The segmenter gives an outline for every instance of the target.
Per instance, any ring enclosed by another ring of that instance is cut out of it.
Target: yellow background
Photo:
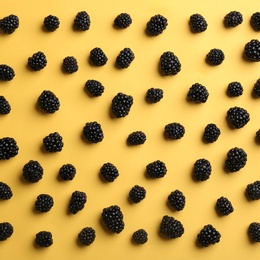
[[[247,235],[248,225],[254,221],[260,221],[260,201],[248,202],[244,195],[246,185],[259,179],[260,167],[259,163],[260,147],[254,143],[255,132],[260,128],[260,100],[251,98],[252,87],[260,75],[260,64],[247,62],[242,57],[244,45],[250,40],[259,38],[259,33],[252,29],[249,22],[251,15],[259,9],[259,0],[218,1],[132,0],[66,1],[62,0],[28,1],[13,0],[1,1],[0,18],[13,13],[20,17],[20,27],[11,35],[0,35],[0,63],[11,65],[17,74],[11,82],[0,82],[0,94],[5,96],[12,106],[11,114],[0,117],[0,137],[10,136],[15,138],[20,148],[18,156],[7,161],[0,161],[0,180],[9,184],[14,192],[12,200],[0,202],[0,222],[9,221],[14,227],[14,235],[5,242],[0,242],[0,259],[218,259],[260,259],[260,244],[251,244]],[[119,235],[107,233],[100,224],[100,216],[103,208],[115,204],[120,206],[124,214],[125,228]],[[119,91],[134,96],[134,104],[128,116],[120,119],[111,119],[109,115],[111,100]],[[167,241],[157,234],[162,217],[167,214],[183,222],[185,233],[181,238]],[[237,173],[227,174],[223,169],[227,151],[235,146],[243,148],[248,154],[247,166]],[[172,51],[179,57],[183,68],[177,76],[163,77],[158,73],[159,56],[166,51]],[[242,106],[251,114],[251,121],[243,129],[231,130],[226,124],[226,111],[233,106]],[[61,104],[60,110],[52,115],[42,114],[36,108],[36,100],[43,90],[51,90],[59,97]],[[198,248],[195,244],[196,236],[203,226],[210,223],[222,234],[220,243],[208,248]],[[101,143],[90,145],[81,140],[81,131],[86,122],[97,121],[102,125],[105,137]],[[39,161],[44,169],[43,179],[35,184],[25,183],[21,177],[23,165],[32,159]],[[211,162],[213,170],[210,179],[205,182],[195,183],[191,177],[193,163],[200,158],[206,158]],[[41,151],[42,139],[54,130],[62,134],[65,145],[61,153],[47,154]],[[168,18],[168,28],[159,37],[148,37],[144,32],[147,21],[157,13]],[[186,95],[190,86],[197,82],[205,85],[209,92],[209,100],[204,104],[191,104],[186,101]],[[85,191],[89,199],[84,210],[75,215],[67,215],[67,209],[71,194],[75,190]],[[158,159],[164,161],[169,170],[163,179],[148,180],[144,175],[146,164]],[[185,125],[186,133],[183,139],[176,141],[166,141],[163,137],[164,126],[172,121]],[[174,212],[166,206],[167,195],[175,189],[180,189],[186,196],[186,206],[182,212]],[[54,207],[47,214],[36,214],[33,209],[35,198],[41,193],[48,193],[54,197]],[[125,47],[130,47],[137,57],[127,70],[119,70],[114,67],[116,56]],[[119,168],[120,176],[112,183],[103,183],[98,176],[100,167],[106,162],[111,162]],[[43,70],[36,72],[29,71],[26,66],[28,57],[39,50],[47,55],[48,64]],[[188,23],[189,18],[192,13],[201,13],[208,22],[208,29],[200,34],[191,34]],[[91,225],[96,231],[96,240],[90,247],[80,247],[76,241],[77,235],[82,228]],[[227,196],[234,205],[234,213],[226,217],[218,217],[213,206],[220,196]],[[91,17],[90,31],[76,32],[71,29],[75,15],[84,9]],[[109,60],[105,66],[96,68],[88,65],[89,52],[95,47],[102,47]],[[204,128],[209,123],[216,123],[222,132],[218,142],[211,144],[204,144],[201,139]],[[84,91],[84,84],[89,78],[101,81],[106,88],[102,97],[90,98]],[[50,248],[38,249],[33,246],[35,234],[41,230],[52,231],[54,243]],[[221,66],[212,67],[205,64],[205,56],[211,48],[221,48],[227,57]],[[147,189],[147,199],[133,206],[127,201],[129,189],[136,184],[143,186]],[[58,182],[57,177],[59,168],[66,163],[73,163],[77,169],[76,178],[70,182]],[[223,25],[223,17],[232,10],[240,11],[245,21],[236,28],[226,29]],[[137,130],[145,131],[148,141],[140,147],[126,147],[127,134]],[[69,76],[61,73],[62,58],[72,55],[78,59],[79,71]],[[164,89],[164,97],[158,104],[147,104],[144,99],[147,88],[158,87]],[[43,19],[50,14],[58,16],[60,20],[60,28],[51,34],[41,30]],[[113,26],[114,18],[121,12],[128,12],[134,21],[126,30],[116,30]],[[136,246],[130,242],[132,233],[139,228],[143,228],[150,234],[146,245]],[[237,98],[227,98],[226,87],[232,81],[240,81],[244,88],[244,94]]]

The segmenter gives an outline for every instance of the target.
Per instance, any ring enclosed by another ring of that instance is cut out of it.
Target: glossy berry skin
[[[122,49],[116,59],[116,65],[120,68],[125,69],[129,67],[132,62],[135,58],[135,56],[133,52],[130,48],[124,48],[123,51]]]
[[[165,126],[164,131],[164,136],[166,139],[175,140],[181,139],[184,136],[185,132],[185,128],[182,124],[174,122],[175,123],[170,123]]]
[[[74,20],[74,25],[73,23],[74,30],[79,31],[84,31],[89,30],[91,22],[89,14],[85,11],[82,11],[78,12]]]
[[[212,168],[210,162],[206,159],[202,158],[204,159],[199,159],[194,163],[193,170],[193,176],[196,181],[205,181],[210,178],[211,172],[212,172]]]
[[[140,131],[136,131],[129,134],[129,135],[127,139],[127,144],[131,146],[141,145],[145,143],[146,139],[146,136],[144,132]]]
[[[10,187],[10,186],[3,182],[0,182],[0,200],[7,200],[11,199],[11,198],[13,195],[12,191]]]
[[[164,52],[160,57],[159,63],[160,71],[163,76],[175,75],[179,73],[181,70],[181,64],[178,57],[172,52],[170,51],[166,51],[168,52]]]
[[[53,198],[50,195],[46,194],[42,194],[38,195],[36,200],[35,203],[35,209],[40,212],[46,212],[50,211],[54,204]]]
[[[63,61],[62,67],[63,71],[64,72],[68,74],[70,74],[74,73],[78,71],[78,63],[76,58],[72,56],[68,56],[64,58]]]
[[[209,96],[209,93],[205,86],[199,83],[194,83],[189,89],[188,94],[187,92],[187,97],[188,101],[196,103],[205,103],[207,100]]]
[[[46,151],[52,153],[61,152],[63,148],[64,145],[62,136],[57,132],[55,132],[50,134],[43,139],[43,147],[45,150]]]
[[[236,107],[238,106],[230,108],[227,112],[227,120],[230,126],[235,129],[239,129],[245,126],[250,120],[250,115],[246,109],[240,107]]]
[[[227,93],[229,97],[237,97],[242,95],[243,93],[243,87],[240,82],[233,82],[229,83],[227,90]]]
[[[253,201],[256,200],[260,200],[260,181],[258,181],[260,180],[256,181],[252,183],[247,185],[246,190],[246,195],[248,199]]]
[[[9,160],[9,159],[14,157],[18,154],[19,148],[15,139],[11,137],[4,137],[0,139],[0,160]]]
[[[114,23],[114,24],[117,28],[124,29],[130,26],[132,22],[132,19],[130,15],[126,13],[122,13],[120,14],[115,18]]]
[[[27,182],[31,183],[35,183],[42,179],[44,171],[42,167],[39,162],[34,160],[30,160],[29,162],[25,164],[22,171],[23,171],[23,177]]]
[[[11,111],[11,107],[9,103],[4,96],[0,96],[0,115],[5,115],[10,113]]]
[[[8,34],[12,34],[19,26],[19,20],[18,16],[12,14],[0,19],[0,29],[1,29],[3,33]]]
[[[60,22],[58,17],[53,15],[48,15],[50,16],[45,17],[43,22],[44,28],[45,30],[49,32],[53,32],[57,29],[59,28]]]
[[[160,101],[163,97],[163,93],[164,93],[162,89],[158,88],[151,88],[147,90],[146,95],[146,101],[149,103],[156,103]]]
[[[133,97],[130,95],[125,94],[120,92],[112,99],[111,110],[112,113],[115,118],[120,118],[125,117],[128,115],[133,104]]]
[[[83,129],[83,135],[86,140],[91,143],[98,143],[102,141],[104,137],[103,131],[101,126],[98,122],[94,121],[95,122],[90,122],[86,123]]]
[[[173,207],[176,211],[180,211],[184,209],[186,201],[186,199],[184,195],[181,191],[177,190],[176,190],[172,192],[171,192],[168,197],[168,201],[171,207]]]
[[[259,79],[255,82],[252,93],[255,98],[259,98],[260,96],[260,79]]]
[[[219,65],[224,61],[225,57],[224,52],[222,50],[215,48],[213,50],[212,48],[206,56],[206,62],[211,65],[215,66]]]
[[[256,39],[253,39],[247,43],[246,44],[244,48],[244,57],[248,60],[254,62],[259,62],[260,60],[260,41]]]
[[[260,12],[257,12],[253,13],[250,19],[250,21],[252,28],[256,31],[260,31]]]
[[[247,154],[242,148],[234,147],[228,151],[226,160],[225,161],[225,168],[227,172],[236,172],[243,168],[246,164],[247,160]]]
[[[237,11],[232,11],[228,13],[224,18],[224,24],[227,28],[236,27],[239,25],[243,22],[243,17],[241,13]]]
[[[13,68],[5,64],[1,64],[0,67],[0,80],[3,81],[11,81],[15,76],[15,72]]]
[[[156,160],[156,161],[149,163],[146,167],[146,172],[148,177],[153,178],[163,178],[167,172],[167,168],[164,162],[160,161],[161,160]]]
[[[200,247],[208,247],[209,245],[213,245],[220,242],[221,234],[210,224],[207,225],[206,224],[197,236],[197,242]]]
[[[28,66],[34,71],[38,71],[43,69],[47,64],[47,60],[45,54],[41,51],[39,51],[35,53],[30,57],[28,59]]]
[[[146,29],[146,30],[148,34],[153,36],[157,36],[163,32],[166,28],[168,24],[168,19],[163,16],[159,14],[149,18],[151,19],[147,22]]]
[[[60,102],[58,98],[53,92],[48,90],[44,90],[38,98],[38,99],[37,103],[40,109],[46,113],[51,114],[52,114],[59,110],[60,106]]]
[[[144,229],[140,229],[136,231],[132,234],[132,241],[136,244],[140,244],[138,245],[145,244],[148,240],[148,234]]]
[[[78,235],[78,240],[82,245],[87,246],[91,245],[94,241],[96,237],[96,233],[94,229],[90,227],[86,227],[82,229]]]
[[[59,171],[59,178],[64,181],[69,181],[73,180],[76,174],[76,170],[75,166],[74,166],[71,164],[66,164],[62,165],[62,166]]]
[[[11,237],[14,231],[14,229],[12,225],[13,224],[11,224],[8,222],[3,222],[1,223],[0,224],[0,241],[4,241],[8,239],[10,237]]]
[[[252,242],[260,242],[260,223],[258,222],[253,222],[249,225],[248,229],[248,233],[249,237],[250,238]]]
[[[52,245],[53,243],[52,233],[48,231],[41,231],[37,233],[35,238],[35,242],[36,246],[41,247],[48,247]]]
[[[87,196],[85,192],[79,191],[78,192],[77,190],[72,193],[71,198],[69,204],[69,212],[75,215],[76,214],[80,211],[84,209],[85,204],[87,201]]]
[[[222,196],[218,200],[217,198],[216,206],[216,210],[219,215],[226,216],[230,214],[234,211],[234,209],[231,203],[227,198]]]
[[[208,25],[205,19],[202,15],[198,14],[194,14],[190,16],[189,24],[190,24],[191,31],[194,33],[200,33],[206,30],[208,26]]]
[[[108,59],[106,55],[101,48],[97,47],[93,49],[90,52],[90,60],[92,65],[100,67],[100,66],[104,66],[107,63]]]
[[[134,185],[136,186],[132,187],[129,193],[129,198],[130,198],[132,202],[137,203],[141,202],[146,196],[146,192],[145,188],[138,185]]]
[[[182,223],[178,220],[170,216],[165,215],[162,219],[160,225],[159,231],[162,236],[169,239],[173,239],[181,237],[184,233],[184,228]]]
[[[207,125],[204,130],[203,137],[203,141],[207,143],[212,143],[218,140],[219,137],[221,133],[220,129],[218,128],[216,124],[211,123]]]
[[[96,80],[88,80],[85,84],[85,89],[90,96],[93,97],[97,97],[102,95],[104,91],[104,87],[101,82],[100,82]]]
[[[108,182],[112,182],[119,176],[119,172],[115,165],[113,164],[108,162],[108,163],[103,164],[103,165],[100,170],[100,175],[104,181]]]

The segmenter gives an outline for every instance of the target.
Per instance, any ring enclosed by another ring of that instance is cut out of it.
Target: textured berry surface
[[[188,100],[195,103],[205,103],[207,100],[209,95],[208,91],[205,86],[201,85],[203,84],[195,83],[189,89],[187,96]]]
[[[256,181],[252,183],[247,185],[246,190],[246,195],[249,200],[259,200],[260,198],[260,181]]]
[[[88,80],[85,84],[85,89],[89,95],[93,97],[97,97],[102,95],[104,91],[104,87],[101,82],[100,82],[96,80]]]
[[[14,231],[13,226],[8,222],[4,222],[0,223],[0,241],[4,241],[8,239],[10,237],[11,237]]]
[[[224,61],[225,57],[224,52],[222,50],[215,48],[213,50],[212,48],[206,56],[206,62],[211,65],[219,65]]]
[[[260,223],[258,222],[253,222],[249,225],[248,230],[248,234],[252,242],[260,242]]]
[[[171,192],[168,197],[168,201],[169,203],[175,210],[180,211],[184,209],[186,201],[186,199],[184,195],[181,191],[177,190],[176,190],[172,192]]]
[[[227,28],[234,27],[238,26],[239,25],[243,22],[243,17],[241,13],[237,11],[232,11],[228,13],[224,18],[224,23]]]
[[[173,122],[175,123],[170,123],[165,126],[164,130],[164,134],[165,138],[175,140],[180,139],[184,136],[185,132],[185,130],[184,126],[179,123]]]
[[[161,74],[166,76],[167,75],[174,75],[178,74],[181,70],[181,64],[178,58],[173,52],[169,51],[165,52],[161,55],[159,63]]]
[[[88,246],[93,243],[96,237],[96,233],[94,229],[90,227],[86,227],[82,229],[78,235],[78,241],[83,245]]]
[[[60,102],[58,98],[53,92],[48,90],[44,90],[38,98],[38,105],[41,110],[47,113],[48,113],[52,114],[59,110],[60,104]]]
[[[156,160],[156,161],[149,163],[146,167],[146,171],[147,175],[151,178],[160,178],[164,177],[167,172],[167,168],[164,162],[160,161],[161,160]]]
[[[0,96],[0,114],[5,115],[10,113],[11,109],[11,107],[9,103],[4,96]]]
[[[24,179],[28,182],[33,183],[37,182],[42,179],[44,171],[42,167],[38,161],[30,160],[29,162],[25,164],[22,171],[23,171],[23,175]]]
[[[182,224],[179,220],[173,218],[173,217],[165,215],[166,216],[163,216],[160,226],[160,234],[165,237],[170,239],[174,239],[180,237],[184,234],[184,228]]]
[[[19,148],[15,139],[11,137],[4,137],[0,139],[0,160],[7,160],[11,158],[16,156],[18,154]]]
[[[55,133],[51,133],[43,139],[43,146],[45,150],[45,151],[53,153],[62,151],[62,149],[64,145],[62,136],[57,132],[53,132]]]
[[[69,212],[73,214],[75,214],[82,210],[83,210],[84,207],[86,202],[87,202],[87,196],[85,192],[79,191],[74,191],[71,196],[71,198],[69,204]]]
[[[221,234],[210,224],[207,225],[206,224],[197,236],[197,242],[199,246],[204,247],[208,247],[209,245],[213,245],[219,242],[221,237]]]
[[[59,29],[60,22],[58,17],[56,16],[50,15],[46,17],[45,17],[43,22],[44,26],[44,29],[47,31],[52,32],[56,30],[58,27]]]
[[[144,229],[140,229],[136,231],[132,234],[132,241],[136,244],[145,244],[148,240],[148,234]]]
[[[112,99],[111,110],[112,114],[117,118],[120,118],[124,117],[128,115],[133,104],[133,97],[130,95],[125,94],[120,92]]]
[[[101,126],[98,122],[94,121],[95,122],[90,122],[86,123],[83,129],[83,135],[86,140],[91,143],[97,143],[102,141],[104,137],[103,131]]]
[[[156,36],[162,33],[166,28],[168,24],[168,19],[163,16],[159,14],[150,18],[150,19],[147,23],[146,28],[147,32],[151,35]]]
[[[207,29],[208,25],[205,19],[202,15],[198,14],[194,14],[190,16],[190,20],[189,22],[192,32],[197,33],[199,33],[205,31]]]
[[[229,124],[232,128],[238,129],[244,127],[250,120],[250,115],[247,111],[246,109],[239,107],[231,107],[227,112],[227,120]]]
[[[257,31],[260,31],[260,12],[257,12],[253,13],[250,19],[250,22],[253,29]]]
[[[13,195],[12,191],[10,187],[10,186],[3,182],[0,182],[0,200],[9,200]]]
[[[0,80],[5,81],[10,81],[14,78],[15,74],[15,71],[9,66],[5,64],[1,64],[0,67]]]
[[[39,195],[38,195],[36,200],[35,203],[35,209],[38,211],[42,212],[46,212],[50,211],[54,204],[53,198],[50,195],[46,194],[41,194]]]
[[[230,149],[227,154],[227,157],[225,161],[225,169],[229,172],[236,172],[238,171],[246,165],[247,159],[247,153],[241,148],[236,147],[231,149]]]
[[[219,137],[221,133],[220,129],[218,128],[216,124],[211,123],[207,125],[204,130],[203,136],[203,140],[207,143],[212,143],[218,140]]]
[[[260,141],[260,128],[256,133],[255,138],[255,140],[259,145]]]
[[[115,165],[111,163],[107,162],[109,163],[102,164],[104,165],[100,168],[100,174],[103,180],[107,181],[108,182],[112,182],[119,176],[119,172]]]
[[[3,33],[8,34],[12,34],[19,26],[19,19],[17,15],[12,14],[10,15],[9,15],[0,20],[0,29],[1,29]]]
[[[164,93],[162,89],[158,88],[151,88],[147,90],[146,95],[146,101],[150,103],[156,103],[160,101],[163,97],[163,93]]]
[[[128,68],[132,62],[135,58],[135,56],[133,52],[130,48],[124,48],[123,51],[122,49],[116,59],[116,63],[119,68]]]
[[[137,203],[141,202],[146,196],[146,192],[145,188],[138,185],[134,185],[136,186],[132,187],[129,193],[129,198],[130,198],[132,202]]]
[[[255,98],[259,98],[260,96],[260,79],[259,79],[255,82],[252,93]]]
[[[35,239],[35,244],[40,247],[48,247],[52,245],[53,243],[52,233],[48,231],[41,231],[37,233]]]
[[[137,131],[130,133],[127,139],[127,144],[131,146],[135,145],[139,145],[144,144],[146,140],[146,136],[144,132],[140,131]]]
[[[199,159],[194,163],[193,170],[193,176],[195,180],[200,181],[206,181],[210,177],[212,170],[212,168],[210,162],[206,159],[202,158],[204,159]]]
[[[59,177],[60,179],[65,181],[69,181],[73,180],[76,174],[76,170],[75,166],[74,166],[71,164],[64,164],[59,170]]]
[[[260,60],[260,41],[256,39],[252,39],[250,42],[246,43],[245,47],[244,48],[244,57],[250,61],[257,62],[259,62]]]
[[[124,29],[125,28],[129,27],[131,25],[132,21],[132,19],[130,15],[126,13],[122,13],[120,14],[116,17],[114,21],[114,25],[118,28]]]
[[[98,66],[103,66],[107,63],[108,59],[106,55],[101,48],[97,47],[93,49],[90,52],[90,59],[93,65]]]
[[[77,59],[75,57],[71,56],[68,56],[64,58],[63,61],[62,67],[64,72],[70,74],[74,73],[78,71],[78,66]]]
[[[28,58],[28,66],[34,71],[38,71],[42,69],[47,65],[47,61],[46,57],[44,53],[40,51],[37,51],[39,52],[33,54],[32,56]]]
[[[74,20],[74,22],[73,26],[75,30],[80,31],[84,31],[89,30],[91,22],[89,14],[85,11],[82,11],[78,12]]]
[[[227,198],[222,196],[218,200],[217,198],[216,207],[217,212],[221,215],[228,215],[234,211],[234,209],[231,203]]]
[[[227,90],[227,92],[228,96],[233,97],[237,97],[242,95],[243,93],[243,87],[240,82],[232,82],[230,83],[229,84]]]

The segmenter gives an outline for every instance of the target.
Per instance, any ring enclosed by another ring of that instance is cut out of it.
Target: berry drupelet
[[[40,212],[46,212],[51,211],[49,210],[53,207],[54,203],[53,199],[50,195],[46,194],[41,194],[39,195],[38,195],[36,200],[35,203],[35,210],[39,211]]]
[[[245,47],[244,48],[244,57],[248,60],[254,62],[259,62],[260,60],[260,41],[256,39],[252,39],[250,42],[246,43]]]
[[[147,90],[146,95],[146,101],[149,103],[156,103],[160,101],[163,97],[164,92],[163,91],[162,89],[158,88],[151,88]]]
[[[87,202],[87,196],[85,192],[78,191],[74,191],[71,196],[71,198],[69,204],[69,212],[73,214],[75,214],[82,210],[83,210],[84,207],[86,202]]]
[[[38,161],[30,160],[29,162],[25,164],[22,171],[23,171],[23,176],[26,181],[31,183],[35,183],[42,179],[44,171],[42,167]]]
[[[79,232],[78,236],[78,240],[80,243],[81,244],[85,246],[88,246],[93,243],[96,237],[96,233],[94,229],[90,227],[86,227],[84,228]]]
[[[248,235],[252,242],[260,242],[260,223],[258,222],[253,222],[249,225],[248,230]]]
[[[101,126],[98,122],[94,121],[95,122],[90,122],[86,123],[83,129],[83,136],[88,142],[93,143],[97,143],[102,141],[104,137],[103,131]]]
[[[61,135],[57,132],[53,132],[55,133],[51,133],[43,139],[43,146],[45,150],[45,151],[53,153],[54,152],[58,152],[62,151],[64,144],[62,140],[63,139]]]
[[[89,95],[93,97],[97,97],[102,95],[104,91],[104,87],[101,82],[100,82],[96,80],[88,80],[85,84],[85,89]]]
[[[260,129],[256,132],[255,136],[255,140],[259,145],[260,143]]]
[[[127,144],[131,146],[144,144],[146,140],[146,136],[144,132],[140,131],[137,131],[130,133],[127,139]]]
[[[59,110],[60,104],[58,97],[52,92],[48,90],[44,90],[38,98],[38,102],[37,103],[40,109],[46,113],[52,114]]]
[[[227,157],[225,161],[225,167],[226,171],[231,172],[236,172],[238,171],[246,165],[247,159],[247,155],[245,151],[241,148],[236,147],[231,149],[230,149],[227,154]]]
[[[51,32],[52,32],[59,28],[60,22],[58,17],[56,16],[50,15],[46,17],[45,17],[43,22],[44,28],[46,31]]]
[[[209,94],[208,89],[207,91],[206,87],[201,84],[197,83],[195,83],[190,87],[188,92],[187,95],[187,99],[192,102],[197,103],[205,103],[207,101]]]
[[[184,228],[182,224],[179,220],[173,218],[173,217],[165,215],[163,217],[161,222],[159,231],[162,236],[170,239],[174,239],[180,237],[184,234]]]
[[[92,64],[92,65],[99,66],[103,66],[107,63],[108,59],[106,55],[101,48],[97,47],[93,49],[90,52],[90,60]]]
[[[13,195],[12,191],[9,185],[5,184],[7,183],[0,182],[0,200],[7,200],[11,199],[11,198]]]
[[[63,61],[62,67],[63,71],[64,72],[68,74],[70,74],[74,73],[78,71],[78,66],[77,59],[75,57],[71,56],[68,56],[64,58]]]
[[[145,188],[138,185],[134,185],[136,186],[132,187],[129,193],[129,197],[133,203],[138,203],[142,201],[146,196],[146,192]]]
[[[74,166],[71,164],[64,164],[59,170],[59,177],[60,179],[65,181],[69,181],[73,180],[76,174],[76,170],[75,166]]]
[[[133,98],[131,95],[127,95],[123,93],[119,92],[112,100],[111,109],[112,114],[117,118],[121,118],[126,116],[128,115],[133,104]]]
[[[11,110],[11,107],[9,103],[4,96],[0,96],[0,116],[1,114],[4,115],[9,114]]]
[[[16,156],[18,154],[19,148],[15,139],[10,137],[5,137],[0,139],[0,160],[7,160],[11,158]]]
[[[89,14],[85,11],[82,11],[78,12],[74,20],[74,22],[73,26],[74,30],[80,31],[84,31],[89,30],[91,22]]]
[[[212,168],[210,162],[206,159],[202,158],[204,159],[199,159],[194,163],[193,170],[193,176],[196,181],[206,181],[210,177],[212,170]]]
[[[108,162],[108,163],[103,164],[103,165],[100,169],[100,175],[104,181],[108,182],[112,182],[119,176],[119,172],[115,165],[113,164]]]
[[[240,82],[232,82],[228,84],[227,93],[228,96],[231,97],[237,97],[242,95],[243,93],[243,87]]]
[[[153,178],[160,178],[164,177],[167,172],[167,169],[165,163],[159,160],[156,160],[156,161],[149,163],[146,167],[146,172],[148,176],[148,177]]]
[[[225,27],[229,28],[238,26],[239,25],[243,22],[243,17],[241,13],[237,11],[232,11],[228,13],[224,18],[224,23]]]
[[[114,23],[114,24],[117,28],[124,29],[130,26],[132,22],[132,19],[130,15],[126,13],[122,13],[120,14],[115,18]]]
[[[105,224],[105,226],[110,232],[118,234],[123,231],[123,230],[125,226],[124,219],[123,221],[124,216],[122,212],[120,207],[116,205],[113,205],[103,209],[101,216],[104,224]]]
[[[9,66],[5,64],[1,64],[0,67],[0,80],[5,81],[10,81],[14,78],[15,74],[14,69]]]
[[[197,236],[197,242],[199,246],[204,247],[208,247],[209,245],[213,245],[219,242],[221,237],[221,234],[210,224],[207,225],[206,224]]]
[[[257,31],[260,31],[260,12],[255,12],[257,13],[253,13],[250,19],[250,22],[253,29]]]
[[[53,243],[52,233],[48,231],[41,231],[37,233],[35,239],[35,245],[39,247],[48,247],[52,245]]]
[[[211,65],[215,65],[213,66],[219,65],[224,61],[225,57],[224,52],[222,50],[215,48],[213,50],[212,48],[206,56],[206,62]]]
[[[260,96],[260,79],[259,79],[255,82],[252,93],[255,98],[259,98]]]
[[[116,59],[116,65],[120,68],[125,69],[123,68],[128,68],[132,62],[135,58],[135,56],[133,52],[130,48],[124,48],[123,51],[122,49]]]
[[[133,243],[138,244],[145,244],[148,240],[148,234],[144,229],[140,229],[136,231],[132,234],[132,239]]]
[[[260,181],[256,181],[252,183],[247,185],[246,190],[246,195],[249,200],[259,200],[260,198]]]
[[[222,196],[218,200],[217,198],[216,206],[216,210],[219,215],[223,216],[228,215],[234,211],[234,209],[231,203],[227,198]]]
[[[216,126],[216,124],[211,123],[207,125],[204,130],[203,137],[203,141],[207,143],[212,143],[216,141],[219,137],[221,133],[220,129]]]
[[[250,120],[250,114],[244,108],[238,107],[231,107],[227,112],[227,120],[229,124],[232,128],[238,129],[244,127]]]
[[[46,57],[44,53],[40,51],[37,51],[39,52],[33,54],[32,56],[28,58],[28,66],[34,71],[38,71],[42,69],[47,65],[47,61]]]
[[[180,211],[184,209],[186,201],[186,199],[182,192],[178,190],[174,190],[176,191],[171,192],[168,197],[168,201],[170,206],[174,208],[176,211]]]
[[[173,52],[169,51],[166,51],[168,52],[165,52],[160,56],[159,65],[161,73],[161,74],[166,76],[169,75],[174,75],[178,74],[181,70],[181,64],[178,58]]]
[[[175,123],[170,123],[165,126],[164,130],[164,134],[165,138],[173,140],[177,140],[182,138],[183,137],[185,133],[185,129],[184,126],[179,123],[173,122]]]
[[[168,19],[163,16],[159,14],[150,18],[146,25],[146,30],[149,35],[156,36],[162,33],[166,28],[168,24]]]
[[[8,222],[4,222],[0,223],[0,241],[4,241],[8,239],[10,237],[11,237],[14,231],[13,226]]]
[[[19,26],[19,19],[17,15],[12,14],[7,16],[2,19],[0,19],[0,29],[1,29],[3,33],[8,34],[12,34]]]
[[[202,15],[198,14],[194,14],[190,16],[189,24],[190,24],[191,31],[195,33],[200,33],[206,30],[208,26],[208,25],[205,19]]]

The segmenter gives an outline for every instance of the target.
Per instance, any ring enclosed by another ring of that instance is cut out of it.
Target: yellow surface
[[[254,143],[255,132],[260,128],[259,100],[251,98],[251,93],[254,83],[259,77],[260,64],[243,61],[242,54],[245,43],[260,36],[249,25],[250,16],[259,9],[259,1],[194,1],[152,0],[132,1],[128,0],[70,1],[55,0],[31,1],[9,0],[2,3],[0,10],[0,18],[13,13],[20,17],[20,27],[11,35],[0,35],[0,63],[9,65],[14,68],[16,75],[12,82],[0,82],[0,94],[5,96],[12,106],[10,115],[0,117],[0,137],[10,136],[16,139],[20,148],[18,156],[7,161],[0,161],[0,180],[9,184],[15,194],[10,201],[0,201],[0,222],[8,221],[14,225],[14,235],[5,242],[0,242],[0,259],[197,259],[260,259],[260,244],[250,244],[247,234],[248,225],[254,221],[259,221],[260,205],[258,201],[248,202],[244,195],[245,185],[259,179],[259,161],[260,147]],[[124,213],[125,229],[119,235],[107,233],[100,224],[102,208],[118,204]],[[248,155],[247,166],[237,173],[227,174],[222,170],[227,151],[236,146],[244,148]],[[166,214],[180,220],[186,229],[181,239],[164,240],[157,234],[161,219]],[[120,119],[111,119],[109,115],[111,100],[119,92],[134,95],[134,104],[128,116]],[[179,57],[183,68],[177,76],[163,77],[158,73],[159,57],[165,51],[172,51]],[[235,105],[247,108],[252,119],[243,129],[231,130],[226,123],[226,110]],[[61,104],[60,110],[52,115],[41,114],[36,108],[36,100],[43,90],[51,90],[59,97]],[[203,249],[197,248],[195,244],[196,236],[203,226],[209,223],[216,227],[222,235],[220,243]],[[90,145],[81,140],[81,131],[86,122],[97,121],[102,125],[105,137],[101,143]],[[36,184],[25,184],[21,177],[22,167],[31,159],[39,161],[44,169],[43,179]],[[196,183],[190,178],[193,165],[198,158],[206,158],[211,162],[213,170],[211,177],[206,182]],[[65,146],[61,153],[47,154],[41,151],[42,139],[55,130],[63,136]],[[148,37],[144,32],[147,21],[155,14],[161,14],[168,18],[168,28],[159,37]],[[190,86],[197,82],[205,85],[210,93],[208,101],[204,104],[191,104],[186,101],[186,95]],[[75,215],[66,214],[71,193],[76,190],[86,191],[88,198],[84,210]],[[169,170],[163,179],[148,180],[144,175],[146,164],[158,159],[164,161]],[[178,188],[185,194],[187,202],[184,211],[174,212],[166,206],[167,194]],[[179,122],[185,126],[186,132],[184,138],[178,141],[166,141],[163,137],[164,126],[172,122]],[[47,214],[36,214],[33,210],[34,201],[39,193],[47,193],[53,196],[55,205]],[[99,168],[106,162],[112,162],[118,167],[120,175],[114,183],[102,183],[98,176]],[[130,47],[137,57],[127,70],[119,70],[114,67],[116,56],[125,47]],[[49,62],[43,70],[36,72],[29,71],[26,66],[28,57],[38,51],[44,51]],[[208,22],[208,29],[200,34],[191,34],[188,24],[189,16],[194,13],[201,13]],[[217,143],[206,145],[201,140],[203,129],[209,123],[217,123],[222,133]],[[76,241],[77,235],[82,228],[91,225],[96,231],[96,240],[90,247],[79,247]],[[91,18],[90,31],[76,32],[71,29],[76,12],[86,10]],[[215,201],[221,196],[229,197],[236,211],[227,217],[218,217],[214,209]],[[108,56],[108,63],[103,67],[93,67],[88,64],[89,51],[95,47],[101,47]],[[84,84],[89,78],[101,81],[106,88],[102,97],[90,98],[84,91]],[[52,231],[54,243],[51,247],[39,250],[33,244],[35,234],[41,230]],[[143,186],[148,190],[146,200],[131,206],[127,200],[129,189],[136,184]],[[216,67],[207,66],[204,59],[209,50],[216,47],[223,50],[226,57],[224,63]],[[233,9],[243,13],[244,22],[236,28],[226,29],[223,25],[223,17]],[[57,178],[58,170],[65,163],[73,163],[77,169],[76,178],[70,182],[59,182]],[[141,147],[127,147],[125,142],[129,132],[143,130],[147,136],[147,142]],[[60,71],[63,57],[74,55],[79,62],[79,71],[71,75],[65,75]],[[61,22],[59,30],[47,34],[41,28],[44,17],[50,14],[57,15]],[[128,12],[133,20],[132,26],[124,30],[113,29],[113,20],[120,12]],[[147,88],[158,87],[164,89],[164,98],[157,104],[147,104],[144,99]],[[132,233],[139,228],[147,229],[149,240],[144,246],[134,246],[130,241]],[[240,81],[244,87],[244,94],[240,97],[231,99],[226,96],[226,87],[232,81]]]

